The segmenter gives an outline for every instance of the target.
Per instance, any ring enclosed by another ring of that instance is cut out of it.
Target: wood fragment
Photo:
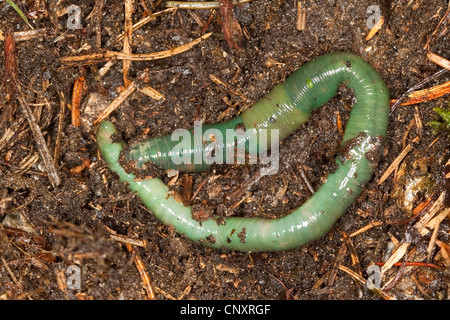
[[[2,101],[3,107],[2,113],[0,121],[0,125],[4,125],[12,120],[15,109],[15,101],[17,90],[16,86],[14,84],[14,79],[18,78],[18,65],[16,53],[16,42],[14,38],[13,33],[7,29],[5,34],[4,49],[4,73],[2,83],[4,87],[5,93],[5,101]]]
[[[20,119],[12,124],[11,127],[6,128],[6,129],[3,135],[0,139],[0,151],[4,148],[15,134],[19,128],[22,124],[21,117],[21,119]]]
[[[151,285],[150,277],[149,277],[147,272],[146,272],[144,264],[140,256],[133,248],[128,242],[126,246],[128,250],[133,256],[133,260],[144,283],[144,288],[147,294],[147,296],[150,300],[154,300],[156,297],[153,289]]]
[[[75,80],[72,93],[71,114],[71,122],[73,126],[78,127],[81,125],[81,119],[80,112],[85,82],[85,75],[83,74]]]
[[[419,232],[422,236],[426,235],[429,231],[427,227],[427,225],[434,216],[439,212],[444,209],[444,192],[442,192],[439,197],[434,203],[431,207],[420,219],[414,226]],[[443,219],[446,217],[444,216],[441,218]]]
[[[101,42],[102,44],[102,39],[101,35],[102,31],[102,22],[103,12],[104,0],[95,0],[95,6],[96,12],[95,17],[96,23],[95,27],[96,37],[96,48],[100,49],[102,47]]]
[[[450,70],[450,61],[438,55],[431,52],[428,52],[427,57],[429,59],[440,66],[448,70]]]
[[[408,144],[396,158],[391,164],[379,180],[378,185],[382,184],[398,166],[404,158],[410,151],[414,149],[413,144],[419,141],[419,137],[417,137],[413,139],[412,143]]]
[[[338,131],[342,137],[344,134],[344,128],[342,123],[341,116],[339,111],[335,111],[335,113],[337,117],[336,123],[337,125]]]
[[[153,13],[153,14],[143,18],[137,22],[133,25],[132,30],[133,32],[137,30],[148,23],[154,20],[159,16],[165,13],[168,13],[173,12],[177,10],[177,8],[170,8],[157,12]],[[121,41],[124,38],[125,34],[123,33],[119,35],[115,40],[117,42]]]
[[[193,201],[197,196],[201,190],[206,184],[206,183],[210,181],[210,179],[205,179],[207,178],[203,179],[197,188],[197,190],[195,191],[190,199],[190,202],[194,202]]]
[[[381,270],[381,274],[383,274],[388,270],[396,263],[405,255],[410,244],[409,242],[404,242],[397,248],[391,256],[385,263],[382,267]]]
[[[341,231],[340,232],[342,235],[346,245],[350,253],[353,268],[355,269],[357,273],[362,274],[359,257],[358,256],[354,244],[353,246],[353,242],[349,236],[345,232]]]
[[[56,164],[58,164],[60,153],[60,148],[63,129],[64,120],[65,114],[66,104],[65,100],[64,93],[58,90],[58,92],[60,99],[60,109],[58,123],[58,128],[57,135],[55,143],[55,148],[54,152],[53,161]]]
[[[443,259],[446,267],[449,268],[450,266],[450,258],[448,253],[450,248],[450,246],[449,245],[438,240],[436,240],[436,244],[441,248],[440,252]]]
[[[435,219],[437,220],[434,220],[434,229],[428,245],[427,250],[427,256],[428,262],[431,258],[431,255],[434,247],[441,221],[439,219]]]
[[[450,207],[450,158],[449,158],[444,168],[444,179],[443,183],[444,195],[444,206],[446,207]],[[0,147],[1,149],[1,144]]]
[[[347,247],[345,243],[342,243],[340,247],[339,248],[336,258],[332,267],[329,273],[328,272],[327,284],[328,286],[332,286],[339,269],[344,259],[347,252]]]
[[[212,8],[211,13],[208,19],[204,25],[202,29],[202,32],[200,33],[205,33],[211,23],[217,12],[217,11],[213,9]]]
[[[445,82],[445,83],[438,85],[425,89],[413,92],[414,93],[409,94],[404,102],[399,103],[400,106],[405,106],[417,104],[435,99],[445,95],[446,94],[450,93],[450,81]],[[392,107],[397,101],[397,99],[392,99],[390,102]]]
[[[22,159],[19,165],[19,167],[15,172],[16,175],[21,175],[28,171],[39,159],[39,154],[36,152],[32,152]]]
[[[114,61],[107,61],[98,71],[98,73],[99,77],[103,77],[111,68],[114,64]]]
[[[359,274],[348,268],[343,265],[339,265],[339,269],[344,272],[351,276],[354,280],[364,286],[365,286],[366,282],[366,279]],[[369,290],[373,291],[372,292],[386,300],[392,300],[396,298],[392,295],[388,293],[384,292],[378,288],[373,288]]]
[[[201,1],[196,2],[180,1],[165,1],[166,8],[167,7],[171,8],[186,9],[205,9],[203,10],[212,9],[216,9],[220,7],[219,1]],[[232,3],[234,5],[245,3],[252,1],[253,0],[233,0]]]
[[[1,254],[0,257],[4,266],[8,273],[11,278],[16,285],[22,290],[23,290],[21,283],[18,281],[14,274],[11,270],[7,262]]]
[[[297,18],[296,29],[299,31],[304,31],[306,28],[306,13],[302,8],[302,4],[300,0],[297,4]]]
[[[383,224],[382,222],[376,221],[371,221],[369,224],[357,230],[349,235],[349,237],[353,237],[371,229],[372,228]]]
[[[190,200],[192,196],[193,177],[191,175],[185,174],[184,177],[183,189],[182,194],[182,199],[183,203],[185,206],[189,206],[190,204]]]
[[[177,300],[177,299],[168,293],[165,292],[165,291],[158,287],[155,287],[155,291],[162,294],[166,299],[171,300]]]
[[[432,263],[420,262],[408,261],[410,262],[403,262],[405,265],[405,266],[420,267],[428,267],[440,270],[442,269],[442,267],[438,265]],[[392,266],[396,267],[400,267],[402,264],[402,262],[397,262]],[[382,266],[386,263],[382,262],[377,262],[376,265],[381,266]]]
[[[242,38],[243,40],[243,35],[241,27],[238,21],[236,20],[231,0],[219,0],[219,7],[222,20],[222,32],[227,42],[230,49],[242,50],[241,46]]]
[[[34,115],[26,101],[23,93],[21,89],[21,85],[17,78],[15,82],[19,94],[17,98],[21,107],[22,111],[27,119],[34,137],[37,149],[46,169],[51,184],[55,187],[59,185],[61,181],[59,174],[54,164],[45,140],[41,131],[35,119]]]
[[[159,92],[155,89],[149,86],[144,86],[146,87],[139,88],[138,91],[148,96],[153,99],[158,101],[161,100],[165,100],[165,99],[164,95]]]
[[[359,274],[355,272],[349,268],[344,266],[345,265],[340,265],[339,268],[342,272],[343,271],[351,276],[351,277],[362,285],[365,285],[366,283],[366,279]]]
[[[143,16],[148,16],[152,15],[152,12],[151,11],[146,4],[145,0],[140,0],[139,2],[144,12]]]
[[[47,34],[48,30],[45,28],[41,28],[39,29],[35,29],[23,31],[18,31],[14,32],[14,39],[16,42],[27,41],[38,38],[44,38]]]
[[[112,51],[106,51],[102,53],[91,54],[76,56],[69,56],[60,58],[60,63],[67,67],[77,65],[84,65],[96,63],[104,61],[120,60],[141,61],[151,61],[171,57],[178,54],[185,52],[189,50],[200,43],[204,40],[210,37],[213,33],[208,33],[184,45],[167,50],[162,51],[153,53],[141,54],[127,54],[122,52]]]
[[[446,68],[440,70],[434,74],[424,79],[409,89],[404,93],[396,100],[391,100],[391,106],[390,115],[394,112],[397,106],[401,104],[403,100],[411,95],[419,95],[413,92],[422,87],[427,83],[431,81],[448,72]],[[429,97],[427,101],[438,97],[449,92],[449,88],[450,84],[442,84],[444,85],[437,86],[433,88],[429,89],[431,91],[422,90],[421,95],[427,97],[429,93]],[[418,101],[422,102],[424,101],[417,98]],[[409,104],[413,104],[408,101],[407,102]],[[418,103],[417,101],[413,103]]]
[[[437,26],[431,35],[428,39],[424,47],[424,49],[428,49],[429,47],[430,42],[432,42],[439,31],[441,25],[443,25],[445,26],[447,21],[450,20],[450,4],[446,12],[439,22]]]
[[[123,53],[128,54],[132,54],[132,32],[133,32],[132,28],[133,0],[125,0],[124,7],[125,14],[124,33],[123,49]],[[128,75],[130,70],[131,64],[131,60],[122,60],[123,68],[123,79],[125,87],[128,87],[131,81]]]
[[[313,194],[315,193],[315,190],[313,186],[309,180],[304,169],[300,166],[297,167],[300,173],[300,175],[303,181],[307,187],[309,191]]]
[[[256,102],[248,98],[244,95],[239,92],[232,89],[224,82],[218,77],[216,75],[212,74],[210,74],[209,77],[213,82],[226,88],[230,92],[235,95],[239,97],[243,100],[248,103],[254,103]]]
[[[374,37],[375,35],[381,28],[384,23],[384,18],[382,15],[378,20],[377,22],[372,28],[367,35],[365,39],[367,41],[368,41]]]
[[[131,82],[129,86],[122,91],[117,98],[116,98],[109,104],[107,108],[106,107],[99,116],[94,120],[93,125],[97,125],[98,124],[104,120],[117,108],[136,90],[135,82]]]

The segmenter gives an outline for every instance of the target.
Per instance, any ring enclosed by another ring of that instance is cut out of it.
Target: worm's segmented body
[[[311,112],[320,107],[336,95],[339,85],[343,83],[354,90],[356,101],[350,114],[339,155],[336,160],[338,168],[304,204],[286,216],[274,219],[231,217],[198,222],[192,218],[191,207],[187,207],[170,195],[168,187],[158,178],[134,182],[135,174],[125,172],[118,162],[122,144],[112,142],[111,135],[116,132],[114,125],[106,120],[100,125],[97,135],[97,142],[103,156],[111,170],[119,174],[121,180],[127,182],[129,189],[138,193],[146,207],[164,224],[173,226],[177,231],[193,241],[202,241],[205,245],[216,248],[227,247],[232,250],[245,251],[277,251],[295,248],[325,235],[360,194],[365,183],[369,181],[380,156],[382,143],[387,133],[389,110],[389,95],[386,85],[373,68],[362,59],[351,53],[330,53],[307,63],[288,77],[285,83],[276,85],[269,93],[239,116],[227,122],[203,127],[203,131],[214,129],[226,136],[227,129],[243,128],[246,133],[243,137],[246,150],[262,150],[267,144],[261,144],[261,129],[267,130],[267,137],[271,137],[271,131],[275,129],[281,139],[286,138],[307,121]],[[126,153],[127,160],[133,160],[140,164],[150,161],[166,169],[173,168],[182,171],[199,171],[208,169],[208,163],[202,162],[194,165],[174,164],[171,160],[171,152],[178,142],[171,141],[171,135],[148,139],[134,146]],[[192,157],[205,152],[205,143],[193,144],[196,138],[192,135],[192,148],[185,148],[182,152]],[[224,152],[236,146],[237,140],[222,146]]]

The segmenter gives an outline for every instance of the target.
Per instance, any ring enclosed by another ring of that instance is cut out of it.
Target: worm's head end
[[[103,157],[108,164],[114,164],[118,162],[120,154],[122,150],[122,143],[113,143],[112,135],[116,133],[116,129],[113,123],[109,121],[105,121],[100,124],[97,133],[97,143]]]

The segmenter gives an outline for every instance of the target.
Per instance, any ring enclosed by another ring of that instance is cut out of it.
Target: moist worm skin
[[[375,168],[381,152],[381,147],[387,131],[389,111],[389,95],[386,85],[373,68],[358,56],[348,53],[330,53],[307,63],[288,77],[284,84],[278,84],[269,93],[239,116],[227,122],[205,127],[221,130],[234,129],[238,126],[245,126],[246,131],[255,133],[247,137],[247,150],[252,143],[261,151],[257,138],[262,129],[279,130],[279,139],[284,139],[300,127],[308,118],[311,112],[323,105],[337,94],[338,86],[343,83],[354,90],[356,102],[352,108],[342,143],[342,150],[336,160],[338,168],[335,172],[327,176],[327,180],[303,205],[284,217],[273,219],[234,217],[218,217],[199,222],[192,218],[191,207],[185,206],[174,198],[166,185],[158,178],[135,181],[136,176],[125,171],[118,161],[123,147],[122,143],[114,143],[110,137],[117,131],[110,121],[102,122],[97,133],[97,142],[102,155],[112,171],[118,173],[120,180],[128,183],[128,188],[138,194],[147,208],[165,225],[172,226],[180,233],[194,241],[201,241],[204,245],[215,248],[227,247],[232,250],[248,252],[289,250],[303,245],[325,235],[360,194],[365,183],[369,181]],[[207,164],[176,166],[170,161],[170,151],[177,142],[172,142],[168,136],[151,138],[132,147],[126,154],[127,160],[134,160],[139,164],[151,161],[165,168],[174,168],[180,171],[193,170],[204,170],[208,168]],[[188,150],[192,154],[205,151],[201,146],[198,150]]]

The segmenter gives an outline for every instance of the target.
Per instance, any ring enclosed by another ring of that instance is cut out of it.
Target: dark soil
[[[449,154],[448,133],[433,133],[427,122],[440,119],[432,108],[449,106],[447,96],[413,106],[399,106],[391,116],[385,151],[373,178],[362,194],[326,237],[290,252],[242,253],[209,249],[190,241],[157,221],[137,197],[129,192],[100,158],[94,138],[95,128],[89,122],[77,127],[72,126],[70,111],[66,110],[61,133],[61,150],[56,166],[61,177],[60,185],[53,187],[40,160],[27,167],[23,163],[37,151],[33,135],[18,103],[13,104],[13,116],[0,126],[0,140],[9,129],[14,129],[12,138],[0,145],[0,299],[147,299],[142,279],[133,261],[136,254],[141,257],[158,299],[360,299],[381,299],[337,267],[342,264],[368,278],[367,267],[391,256],[393,240],[404,241],[416,219],[401,225],[412,216],[411,209],[398,200],[404,186],[393,182],[392,176],[378,186],[381,176],[403,148],[415,138],[420,138],[404,161],[411,168],[404,175],[426,175],[428,183],[413,200],[412,208],[431,195],[441,193],[444,166]],[[195,119],[209,124],[233,118],[250,104],[242,97],[255,101],[306,62],[328,52],[345,51],[356,53],[374,66],[388,86],[392,98],[397,98],[412,86],[441,69],[427,58],[424,46],[447,10],[447,2],[443,0],[385,1],[377,2],[387,21],[374,38],[366,42],[368,9],[375,1],[307,0],[302,2],[307,14],[306,31],[296,31],[297,1],[255,1],[235,7],[235,15],[245,34],[240,50],[230,48],[221,31],[221,20],[217,12],[206,31],[201,30],[211,14],[210,10],[181,10],[163,15],[133,33],[133,53],[146,53],[166,50],[189,42],[207,32],[214,32],[213,36],[186,52],[166,59],[132,63],[130,78],[159,91],[166,99],[158,102],[136,91],[110,116],[125,141],[133,140],[144,134],[155,135],[169,133],[175,129],[192,127]],[[36,1],[16,1],[36,28],[48,28],[44,37],[16,43],[18,73],[23,92],[34,113],[52,155],[57,140],[61,98],[70,105],[74,80],[86,73],[86,90],[83,96],[82,119],[90,121],[117,96],[123,86],[122,63],[117,62],[102,79],[97,75],[104,62],[84,67],[65,67],[58,60],[62,57],[97,52],[95,13],[88,18],[96,2],[90,1],[64,1],[56,8],[53,2],[35,8]],[[280,169],[277,174],[263,177],[247,188],[247,184],[258,176],[259,166],[219,166],[208,172],[181,174],[173,186],[181,195],[188,176],[192,177],[192,193],[208,180],[191,204],[203,207],[215,213],[240,216],[278,217],[301,205],[312,193],[301,176],[303,172],[315,190],[320,186],[322,177],[332,169],[341,143],[336,123],[338,113],[345,124],[350,110],[349,99],[342,94],[314,113],[302,128],[283,142],[280,149]],[[416,267],[401,276],[389,294],[399,299],[449,299],[448,270],[425,267]],[[123,44],[111,41],[124,30],[124,1],[107,1],[104,6],[101,29],[102,48],[120,51]],[[0,6],[0,29],[4,32],[30,30],[11,7],[2,2]],[[56,14],[72,3],[81,7],[83,30],[68,30],[66,24],[68,16]],[[437,35],[429,46],[433,53],[450,59],[449,31]],[[111,239],[112,232],[145,241],[146,247],[134,246],[135,254],[130,253],[122,242]],[[80,267],[81,286],[78,291],[66,287],[69,266]],[[373,222],[382,223],[350,239],[354,246],[346,245],[344,237]],[[437,239],[449,244],[449,219],[441,223]],[[0,76],[5,79],[4,43],[0,41]],[[3,82],[0,101],[1,111],[6,111],[7,87]],[[140,1],[135,1],[134,23],[144,16]],[[419,249],[428,246],[429,236],[416,238],[414,245]],[[442,267],[444,263],[436,248],[429,262]],[[399,267],[392,267],[382,280],[382,284],[396,275]],[[85,109],[89,99],[95,97],[102,102],[91,105],[99,110]],[[447,75],[429,82],[428,87],[450,80]],[[228,87],[213,83],[210,74],[220,78]],[[414,121],[416,113],[424,125],[419,131]],[[416,162],[425,163],[425,169],[417,173]],[[229,194],[239,194],[231,201],[225,200]],[[354,266],[351,252],[360,260]],[[342,248],[348,246],[347,251],[341,260]],[[153,12],[165,9],[163,2]],[[161,174],[166,183],[171,179]],[[145,1],[150,8],[152,1]]]

